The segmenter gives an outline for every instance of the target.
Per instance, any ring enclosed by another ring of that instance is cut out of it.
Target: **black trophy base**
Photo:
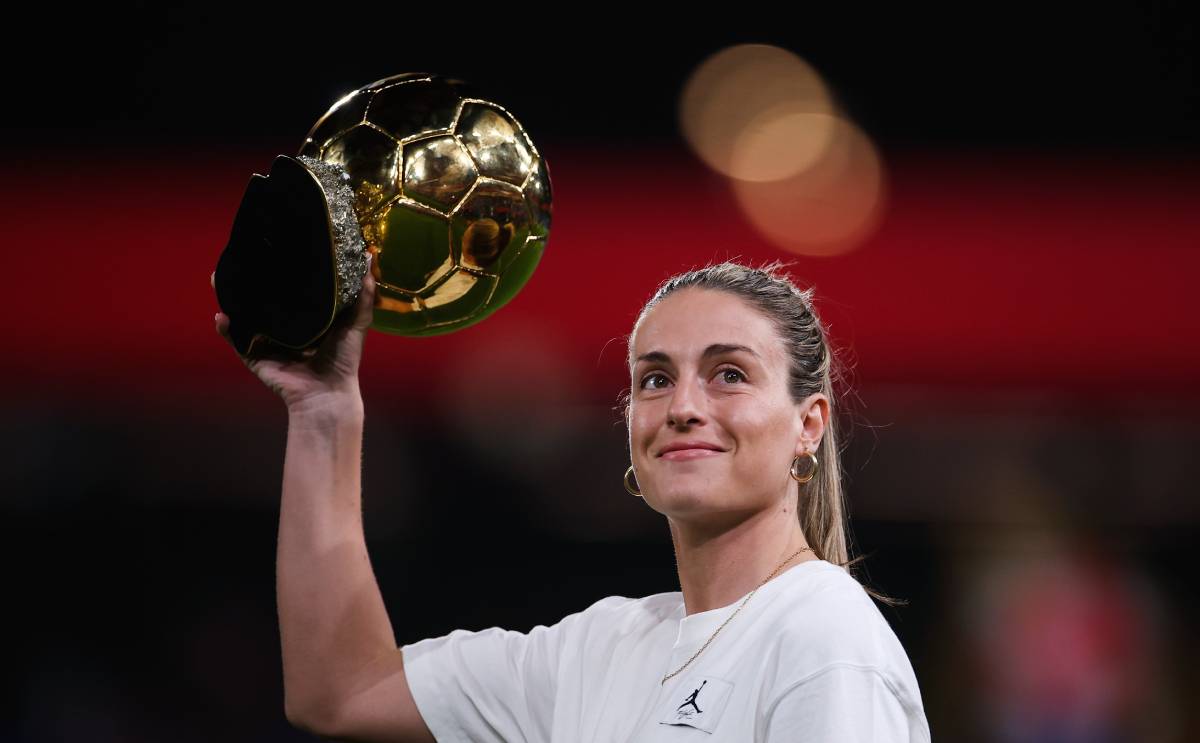
[[[238,210],[228,243],[219,259],[214,280],[219,306],[230,319],[229,334],[237,351],[246,357],[275,356],[301,356],[301,352],[318,344],[329,329],[338,310],[334,243],[326,200],[318,180],[301,162],[285,155],[275,158],[269,176],[252,175]]]

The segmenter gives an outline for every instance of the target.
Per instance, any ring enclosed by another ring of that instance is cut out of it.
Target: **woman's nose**
[[[672,427],[683,427],[702,423],[704,419],[704,398],[696,380],[680,379],[675,386],[667,413],[667,424]]]

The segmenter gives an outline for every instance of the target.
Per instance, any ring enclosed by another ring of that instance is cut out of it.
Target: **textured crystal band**
[[[338,310],[355,300],[361,288],[361,283],[367,269],[366,245],[354,209],[354,193],[350,186],[350,177],[340,166],[302,155],[297,158],[317,179],[327,202],[334,246],[334,255],[338,286]]]

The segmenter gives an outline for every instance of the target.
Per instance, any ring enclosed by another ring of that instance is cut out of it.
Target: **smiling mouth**
[[[661,459],[676,461],[710,457],[724,453],[717,450],[705,448],[688,448],[684,449],[677,449],[666,452],[660,455]]]

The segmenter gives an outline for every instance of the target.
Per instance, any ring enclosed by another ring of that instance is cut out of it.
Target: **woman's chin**
[[[729,518],[731,513],[743,510],[737,502],[731,502],[725,494],[718,490],[675,487],[663,492],[656,493],[654,497],[648,501],[656,511],[678,521],[708,521],[715,519]]]

